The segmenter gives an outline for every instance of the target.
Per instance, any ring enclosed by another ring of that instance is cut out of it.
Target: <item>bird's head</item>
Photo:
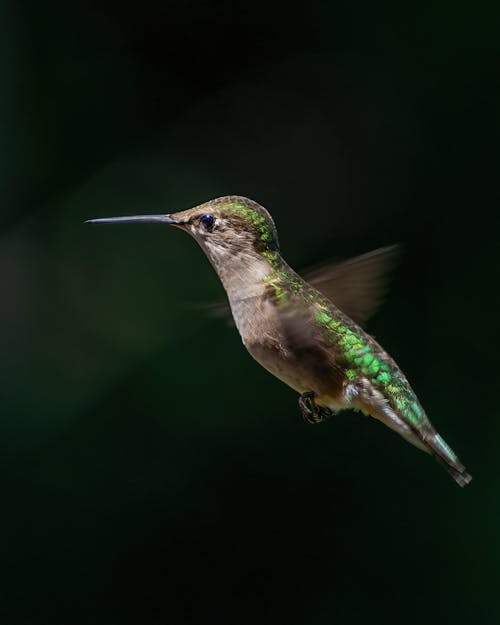
[[[199,244],[219,273],[223,266],[253,259],[270,259],[280,252],[276,228],[272,218],[265,208],[252,200],[239,196],[225,196],[210,201],[190,209],[170,214],[147,215],[93,219],[87,223],[153,223],[175,226],[189,233]]]

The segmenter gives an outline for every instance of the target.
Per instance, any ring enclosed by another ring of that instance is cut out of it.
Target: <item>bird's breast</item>
[[[245,346],[254,359],[276,377],[299,393],[314,391],[324,400],[319,404],[327,406],[337,405],[343,392],[344,378],[340,368],[336,365],[334,352],[319,343],[313,342],[305,346],[296,343],[286,322],[286,316],[268,301],[255,297],[240,300],[231,303],[233,316]]]

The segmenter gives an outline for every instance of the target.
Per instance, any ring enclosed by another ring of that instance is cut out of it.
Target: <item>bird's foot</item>
[[[310,424],[320,423],[329,417],[334,413],[330,409],[318,406],[315,401],[316,393],[313,391],[300,394],[298,402],[304,421]]]

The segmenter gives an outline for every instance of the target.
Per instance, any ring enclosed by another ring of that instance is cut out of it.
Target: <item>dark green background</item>
[[[262,2],[16,2],[0,5],[0,283],[1,407],[0,430],[0,614],[5,624],[189,625],[211,623],[275,625],[499,623],[500,482],[498,392],[498,102],[499,16],[498,3],[309,2],[301,4]],[[153,226],[94,228],[81,224],[87,217],[180,210],[226,193],[246,195],[265,205],[276,218],[285,257],[295,268],[400,241],[405,248],[387,303],[368,327],[401,364],[436,426],[465,461],[475,481],[462,491],[436,463],[375,422],[349,411],[316,428],[302,423],[294,393],[251,361],[234,329],[205,315],[205,304],[223,295],[215,274],[195,244],[184,233]]]

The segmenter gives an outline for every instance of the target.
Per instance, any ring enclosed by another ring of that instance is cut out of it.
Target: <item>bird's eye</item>
[[[200,217],[200,222],[203,224],[207,231],[211,232],[213,228],[215,220],[213,216],[214,215],[206,214]]]

